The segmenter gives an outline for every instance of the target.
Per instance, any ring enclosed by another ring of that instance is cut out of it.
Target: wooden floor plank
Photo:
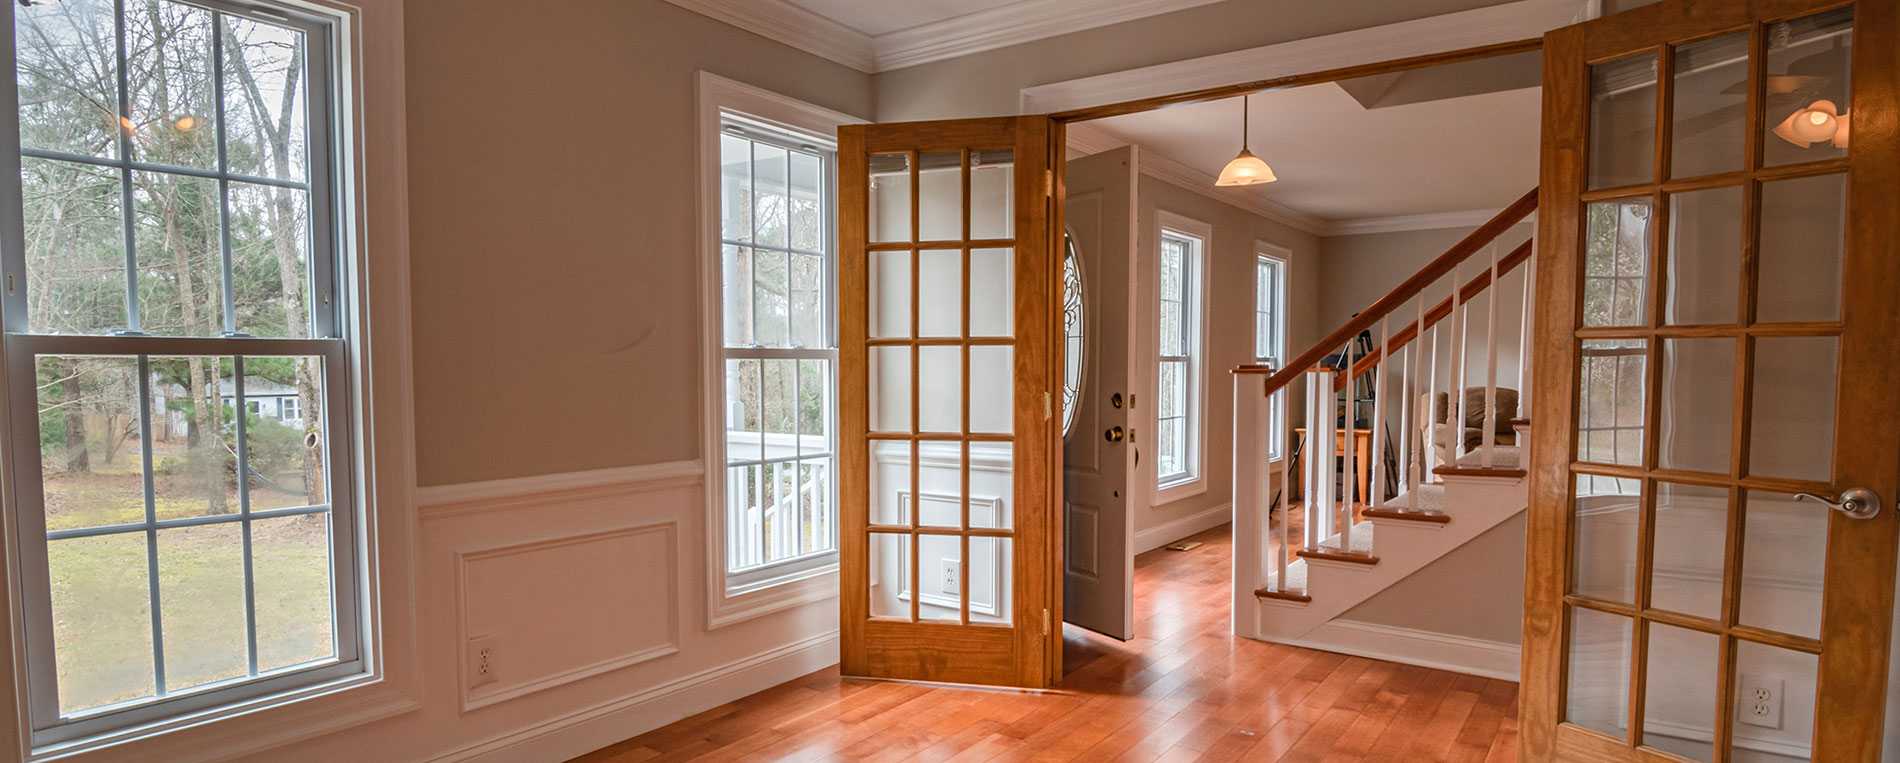
[[[1224,527],[1194,536],[1204,544],[1190,552],[1155,551],[1136,558],[1136,637],[1124,643],[1072,627],[1065,629],[1063,684],[1054,692],[1021,692],[841,678],[833,666],[574,759],[576,763],[667,763],[671,761],[870,761],[878,763],[1137,761],[1144,763],[1271,761],[1311,763],[1453,760],[1498,763],[1516,760],[1516,683],[1232,637],[1228,611],[1231,544]]]

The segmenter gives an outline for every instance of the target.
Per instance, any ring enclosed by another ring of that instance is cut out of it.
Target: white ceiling
[[[1504,207],[1538,184],[1540,89],[1530,87],[1368,108],[1336,83],[1261,93],[1252,97],[1252,150],[1271,165],[1279,181],[1261,187],[1216,189],[1336,224],[1347,221],[1492,210]],[[1234,99],[1180,106],[1084,123],[1121,143],[1135,143],[1212,180],[1240,148],[1241,100]]]
[[[837,22],[856,31],[873,37],[1004,6],[1024,4],[1025,0],[787,0],[793,4]]]

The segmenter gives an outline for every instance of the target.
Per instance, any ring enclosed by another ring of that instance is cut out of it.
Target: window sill
[[[26,757],[26,761],[103,761],[216,759],[240,757],[410,712],[422,707],[416,698],[382,677],[359,674],[274,695],[225,705],[152,723],[37,747]]]
[[[1201,477],[1191,477],[1158,486],[1153,495],[1152,506],[1162,506],[1206,493],[1208,489],[1208,481]]]
[[[827,563],[790,571],[778,575],[729,585],[717,579],[708,604],[707,627],[710,631],[768,614],[838,597],[838,559],[834,554]]]

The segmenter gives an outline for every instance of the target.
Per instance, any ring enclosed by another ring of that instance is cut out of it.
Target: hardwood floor
[[[1060,690],[1036,693],[841,679],[835,668],[814,673],[575,759],[577,763],[643,763],[647,761],[1494,761],[1515,761],[1517,684],[1232,637],[1228,623],[1230,540],[1224,526],[1193,537],[1205,544],[1189,552],[1153,551],[1137,557],[1136,639],[1123,643],[1070,627],[1065,631],[1065,677]]]

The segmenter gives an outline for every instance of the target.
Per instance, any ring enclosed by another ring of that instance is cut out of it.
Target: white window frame
[[[1156,338],[1152,346],[1155,360],[1154,381],[1149,387],[1155,403],[1151,408],[1154,412],[1149,421],[1157,449],[1154,465],[1155,506],[1204,493],[1207,489],[1204,439],[1206,414],[1205,373],[1205,340],[1208,316],[1206,283],[1209,255],[1213,245],[1213,230],[1209,224],[1164,210],[1157,210],[1152,250],[1155,254],[1152,272],[1155,298],[1150,300],[1154,318],[1149,322]],[[1188,345],[1185,359],[1188,370],[1185,452],[1186,472],[1163,476],[1159,471],[1160,413],[1160,364],[1163,360],[1159,334],[1161,271],[1164,238],[1179,237],[1190,241],[1186,274],[1183,280],[1185,311],[1182,322]]]
[[[1256,261],[1254,311],[1255,316],[1254,361],[1279,371],[1285,362],[1287,339],[1287,279],[1290,272],[1291,250],[1265,241],[1255,240]],[[1269,433],[1280,432],[1285,416],[1285,407],[1281,398],[1276,395],[1271,402]],[[1269,436],[1268,455],[1270,462],[1283,458],[1284,444],[1276,437]],[[1270,269],[1273,273],[1272,283],[1262,286],[1261,273]],[[1266,317],[1266,330],[1262,331],[1262,316]]]
[[[761,132],[831,150],[838,127],[865,121],[703,71],[697,74],[699,149],[700,153],[699,272],[701,302],[701,343],[702,461],[705,465],[707,608],[707,628],[718,628],[776,611],[837,596],[837,551],[736,573],[728,572],[725,473],[725,357],[720,220],[720,135],[734,120]],[[835,195],[835,159],[827,170],[827,182]],[[835,299],[830,319],[835,324]]]
[[[133,726],[115,724],[58,739],[34,735],[28,648],[12,648],[0,663],[0,718],[11,716],[11,743],[0,748],[26,762],[50,759],[220,759],[244,755],[412,712],[421,706],[422,680],[418,658],[413,548],[416,536],[413,429],[410,415],[411,387],[406,176],[401,6],[384,2],[356,5],[328,0],[265,0],[243,6],[227,5],[217,9],[234,15],[250,9],[324,25],[330,59],[330,188],[335,204],[333,304],[343,342],[341,382],[330,385],[330,408],[349,426],[333,430],[331,468],[351,471],[332,504],[349,504],[358,526],[350,572],[356,577],[354,606],[337,621],[353,620],[358,653],[351,670],[318,675],[262,693],[203,692],[180,697],[213,701],[143,705],[140,709],[163,709]],[[32,626],[20,570],[29,561],[18,544],[18,528],[10,521],[0,528],[0,569],[9,581],[0,587],[0,603],[13,643]],[[0,120],[0,174],[19,178],[18,120]],[[17,402],[0,407],[0,429],[15,437],[22,426],[36,430],[36,415],[21,422]],[[0,204],[19,205],[18,184],[0,184]],[[6,515],[23,514],[13,491],[0,491]],[[13,15],[8,13],[1,31],[11,60]],[[7,103],[17,99],[12,76],[0,84]],[[17,360],[0,353],[0,377],[9,373]],[[17,226],[0,244],[19,251]],[[0,459],[10,484],[17,484],[11,459]],[[8,265],[7,276],[23,282],[25,276]],[[19,325],[25,316],[6,315],[7,325]]]

